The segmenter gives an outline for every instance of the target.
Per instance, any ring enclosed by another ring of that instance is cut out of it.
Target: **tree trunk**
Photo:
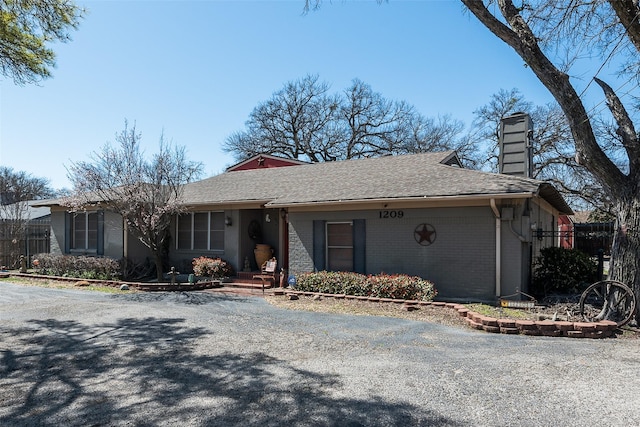
[[[159,283],[163,281],[164,277],[164,265],[163,260],[161,256],[158,252],[153,252],[153,255],[156,268],[157,280]]]
[[[496,12],[496,5],[505,20],[498,19],[485,5],[484,1],[462,0],[468,9],[492,32],[517,52],[557,101],[567,118],[575,142],[577,162],[585,167],[611,195],[617,217],[617,228],[611,253],[610,278],[625,283],[633,289],[636,298],[640,297],[640,194],[638,186],[640,179],[638,156],[640,151],[638,138],[632,122],[623,105],[610,87],[599,79],[594,79],[605,92],[608,106],[619,128],[617,132],[626,151],[629,162],[629,175],[625,174],[599,145],[588,114],[580,96],[571,83],[568,75],[553,64],[538,45],[539,39],[532,30],[527,20],[520,15],[521,9],[515,6],[512,0],[501,0],[489,3],[492,11]],[[631,23],[624,28],[634,45],[640,48],[640,36],[636,37],[640,27],[636,21],[637,10],[634,2],[624,2],[620,4],[610,1],[623,22]],[[636,311],[636,321],[640,321],[640,315]]]
[[[638,255],[640,252],[640,197],[633,196],[628,198],[619,200],[616,207],[617,215],[617,224],[612,246],[611,251],[611,262],[609,272],[609,278],[627,284],[634,292],[637,301],[640,302],[640,274],[636,274],[640,269],[640,258]],[[640,324],[640,310],[637,310],[635,318],[637,323]]]

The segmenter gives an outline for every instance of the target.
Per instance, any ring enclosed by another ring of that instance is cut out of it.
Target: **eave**
[[[359,208],[363,208],[367,206],[372,206],[377,209],[385,206],[391,204],[395,206],[410,207],[417,207],[434,204],[460,206],[468,205],[477,206],[485,205],[490,200],[521,199],[532,198],[536,196],[534,193],[528,192],[515,193],[483,194],[473,195],[437,196],[410,197],[400,198],[388,198],[353,200],[336,200],[290,203],[278,203],[277,201],[265,204],[266,208],[284,208],[298,210],[308,210],[305,208],[315,208],[323,210],[330,208],[353,206]]]

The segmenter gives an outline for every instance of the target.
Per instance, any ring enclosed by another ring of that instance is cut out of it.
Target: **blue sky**
[[[336,92],[343,90],[357,77],[389,99],[407,101],[428,118],[447,114],[470,125],[474,110],[488,102],[491,95],[502,89],[518,88],[529,101],[546,104],[552,98],[518,56],[467,13],[458,1],[392,1],[380,4],[374,1],[325,1],[320,11],[302,14],[304,1],[104,1],[77,1],[89,11],[68,44],[56,44],[57,64],[53,77],[37,85],[15,86],[12,81],[0,76],[0,164],[49,179],[53,188],[69,187],[65,168],[73,161],[85,161],[122,129],[126,118],[142,133],[144,150],[149,154],[157,150],[160,134],[187,149],[188,158],[204,162],[205,177],[219,173],[235,161],[232,155],[221,151],[221,144],[232,132],[242,129],[252,109],[288,82],[315,73]]]

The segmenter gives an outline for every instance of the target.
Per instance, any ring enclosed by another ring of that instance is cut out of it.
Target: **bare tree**
[[[463,122],[453,118],[449,115],[438,116],[437,118],[428,118],[417,113],[411,117],[403,134],[403,138],[396,152],[400,154],[408,154],[440,151],[455,150],[459,158],[465,167],[478,169],[480,162],[478,144],[480,140],[475,129],[471,128],[468,132],[464,132],[465,126]]]
[[[141,134],[137,132],[135,126],[129,127],[125,120],[125,127],[115,138],[119,145],[114,147],[107,143],[100,152],[92,153],[90,162],[73,162],[68,169],[68,176],[74,187],[73,194],[65,199],[65,203],[72,211],[85,210],[92,207],[97,207],[120,214],[130,232],[149,248],[155,263],[158,281],[162,279],[165,261],[169,247],[171,218],[185,209],[182,201],[183,185],[201,176],[202,164],[187,160],[184,147],[173,146],[165,141],[164,136],[160,136],[159,151],[148,160],[140,148]]]
[[[246,123],[246,129],[233,134],[224,142],[224,150],[235,153],[237,159],[244,159],[256,154],[266,153],[293,159],[308,160],[314,162],[330,160],[331,156],[331,140],[327,131],[327,123],[331,121],[337,107],[337,101],[327,94],[329,87],[327,83],[320,82],[317,75],[308,75],[304,78],[286,83],[284,88],[274,93],[270,99],[258,105],[251,113]]]
[[[47,179],[43,178],[35,177],[23,171],[14,171],[11,167],[0,166],[0,206],[7,206],[18,202],[43,199],[55,196],[55,191],[51,188]]]
[[[341,159],[349,159],[367,157],[373,157],[392,153],[397,150],[403,140],[404,132],[414,113],[414,108],[405,102],[399,101],[394,102],[385,98],[379,93],[373,91],[371,87],[358,79],[354,79],[351,86],[345,90],[339,111],[337,126],[343,130],[343,136],[340,142]]]
[[[613,88],[597,76],[600,70],[596,68],[592,79],[602,90],[615,125],[615,138],[621,148],[613,152],[606,150],[613,140],[604,138],[594,130],[597,118],[588,112],[581,95],[573,84],[567,71],[580,56],[589,55],[599,57],[606,63],[615,57],[623,64],[622,70],[637,84],[640,44],[639,3],[632,0],[599,0],[576,2],[553,1],[524,2],[518,7],[510,0],[501,0],[486,2],[475,0],[462,0],[465,6],[495,35],[515,50],[554,97],[567,119],[575,147],[577,162],[588,170],[610,198],[617,222],[617,228],[612,247],[612,261],[609,273],[612,278],[632,285],[636,295],[640,297],[640,172],[640,141],[630,114]],[[616,158],[616,154],[622,152],[624,159]],[[551,58],[564,58],[554,63]]]
[[[459,137],[464,128],[463,123],[444,116],[436,120],[426,118],[416,112],[414,107],[403,101],[390,101],[358,79],[354,79],[349,87],[339,94],[330,95],[328,84],[319,82],[317,76],[307,76],[302,79],[288,83],[270,99],[253,110],[244,130],[232,134],[225,142],[224,147],[226,151],[234,153],[239,160],[261,153],[273,154],[289,158],[317,162],[441,150],[459,149],[470,160],[473,147],[471,139]]]

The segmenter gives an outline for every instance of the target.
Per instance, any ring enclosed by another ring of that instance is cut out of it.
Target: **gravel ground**
[[[295,311],[271,305],[264,298],[228,296],[204,292],[107,294],[80,290],[54,289],[0,283],[0,426],[223,426],[227,425],[376,426],[442,425],[447,426],[538,426],[542,425],[601,426],[640,425],[638,340],[580,340],[488,334],[465,328],[397,318]]]

